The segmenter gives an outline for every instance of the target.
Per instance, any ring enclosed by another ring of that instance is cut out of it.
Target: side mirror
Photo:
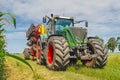
[[[43,17],[43,23],[46,23],[46,17]]]
[[[85,25],[85,27],[88,27],[88,22],[86,20]]]

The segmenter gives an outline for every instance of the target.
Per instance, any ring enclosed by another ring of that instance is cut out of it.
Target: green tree
[[[117,37],[117,45],[119,52],[120,50],[120,37]]]
[[[114,52],[114,51],[117,46],[117,42],[115,38],[113,37],[112,37],[108,40],[107,45],[109,50],[113,52]]]

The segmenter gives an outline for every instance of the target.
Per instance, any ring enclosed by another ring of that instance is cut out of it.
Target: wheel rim
[[[48,56],[47,54],[48,58],[48,63],[51,64],[52,64],[53,60],[54,51],[53,46],[52,44],[49,44],[48,49]]]
[[[36,50],[37,55],[36,53],[37,59],[37,63],[39,63],[41,55],[41,47],[39,43],[37,43],[37,52]]]
[[[37,57],[39,60],[41,55],[40,50],[40,46],[38,46]]]
[[[91,42],[90,41],[87,45],[88,47],[91,52],[90,54],[95,54],[94,46],[93,46]],[[93,62],[93,59],[89,60],[85,60],[86,67],[87,66],[91,66]]]

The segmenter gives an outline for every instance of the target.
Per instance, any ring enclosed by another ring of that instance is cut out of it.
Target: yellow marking
[[[42,34],[45,34],[45,29],[43,24],[42,23],[39,27],[38,32]]]

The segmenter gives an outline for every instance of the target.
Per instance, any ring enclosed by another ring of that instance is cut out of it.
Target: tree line
[[[107,42],[106,45],[108,49],[110,52],[114,52],[116,48],[117,49],[120,51],[120,37],[114,38],[116,37],[110,37]],[[103,42],[104,42],[104,39],[99,37],[100,36],[94,36],[99,39]]]
[[[116,48],[120,51],[120,37],[114,38],[116,37],[113,37],[109,38],[109,39],[107,43],[108,49],[112,52],[114,52]]]

